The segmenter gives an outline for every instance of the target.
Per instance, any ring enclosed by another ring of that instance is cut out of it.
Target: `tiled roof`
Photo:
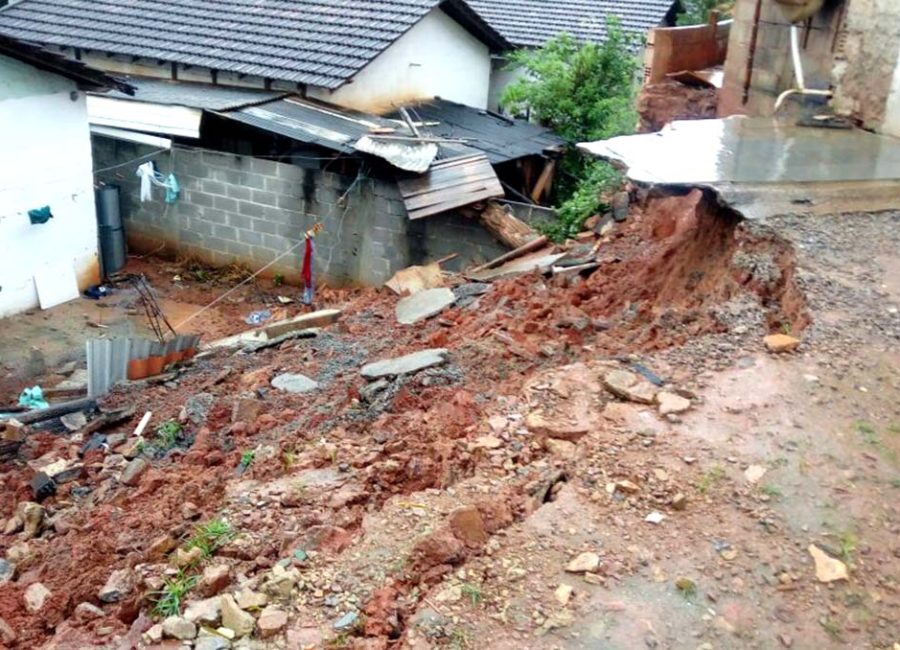
[[[148,58],[329,88],[338,88],[438,5],[495,50],[510,45],[461,0],[23,0],[0,11],[0,33],[37,43]]]
[[[539,47],[561,32],[566,32],[582,42],[604,42],[606,35],[607,16],[618,16],[625,30],[643,34],[652,28],[660,25],[667,17],[674,18],[674,11],[670,12],[678,0],[469,0],[472,7],[508,40],[517,46],[530,47]]]

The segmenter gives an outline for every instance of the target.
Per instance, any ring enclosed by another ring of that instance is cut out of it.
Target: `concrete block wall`
[[[278,273],[298,282],[303,256],[303,233],[318,222],[324,223],[324,231],[316,240],[316,276],[334,286],[350,284],[380,285],[399,269],[455,253],[460,255],[447,268],[459,268],[491,259],[506,251],[485,229],[454,212],[411,223],[395,184],[388,180],[350,177],[252,157],[179,146],[170,151],[153,154],[153,148],[95,135],[93,139],[95,169],[119,166],[99,174],[96,180],[121,186],[121,205],[130,249],[145,252],[162,249],[168,254],[189,255],[216,266],[239,262],[257,270],[281,258],[265,272],[270,276]],[[139,178],[134,174],[141,161],[129,162],[147,154],[164,176],[173,171],[182,189],[178,202],[165,205],[163,188],[155,188],[152,202],[139,201]]]

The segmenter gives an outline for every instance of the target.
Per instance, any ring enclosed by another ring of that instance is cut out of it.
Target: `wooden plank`
[[[528,225],[511,214],[502,206],[491,201],[480,217],[481,223],[497,238],[512,249],[518,248],[537,238],[538,234]]]
[[[41,422],[77,411],[90,409],[96,406],[96,398],[83,398],[51,406],[45,409],[34,410],[23,414],[17,414],[16,419],[21,423],[26,425]]]
[[[436,162],[427,174],[420,178],[399,181],[398,186],[411,220],[418,219],[468,205],[490,198],[504,196],[504,191],[487,157],[481,154]]]
[[[542,197],[548,192],[551,187],[556,165],[556,160],[547,160],[543,170],[531,194],[531,198],[535,203],[539,203]]]
[[[419,209],[408,213],[410,219],[412,220],[436,214],[475,203],[492,198],[498,198],[503,196],[502,187],[498,186],[494,189],[486,188],[482,190],[471,192],[457,192],[441,201],[427,205]]]

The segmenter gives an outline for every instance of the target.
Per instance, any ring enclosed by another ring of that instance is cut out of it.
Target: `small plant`
[[[781,324],[780,329],[781,333],[785,335],[791,335],[792,333],[792,325],[786,322]]]
[[[468,599],[471,605],[475,606],[481,603],[485,599],[479,586],[469,583],[465,583],[462,587],[462,593],[464,597]]]
[[[201,525],[196,528],[193,536],[186,542],[185,547],[188,550],[195,548],[201,549],[204,558],[211,556],[214,552],[223,546],[227,545],[235,536],[235,532],[229,523],[221,519],[213,519],[206,523]]]
[[[839,536],[840,551],[843,561],[847,564],[852,564],[853,554],[857,547],[857,539],[854,533],[850,530],[842,532]]]
[[[280,287],[284,285],[285,281],[285,276],[280,273],[276,273],[273,278],[273,282],[275,287]]]
[[[289,470],[293,468],[296,464],[297,460],[297,452],[293,449],[288,449],[283,452],[282,456],[282,460],[283,464],[285,470]]]
[[[157,427],[154,446],[163,451],[168,451],[176,446],[178,438],[184,429],[181,424],[174,420],[169,420]]]
[[[180,614],[182,605],[187,595],[197,584],[199,580],[199,575],[187,575],[182,571],[172,578],[165,578],[163,588],[151,594],[151,599],[154,603],[152,613],[155,617],[164,618],[171,616],[176,616]]]
[[[473,647],[469,634],[466,629],[460,626],[455,626],[449,635],[449,643],[448,645],[451,650],[467,650]]]
[[[725,469],[720,465],[716,465],[702,476],[698,484],[698,490],[704,494],[717,485],[725,478]]]
[[[870,422],[860,420],[855,423],[856,430],[867,444],[877,445],[880,441],[879,437],[875,428]]]
[[[827,617],[819,621],[825,631],[832,637],[838,640],[841,640],[841,634],[842,630],[840,624],[832,618]]]
[[[675,585],[678,590],[685,599],[690,600],[696,596],[697,590],[696,583],[689,578],[683,577],[676,580]]]
[[[900,479],[892,479],[890,482],[891,487],[895,488],[896,489],[900,489]]]
[[[242,453],[240,464],[246,469],[250,467],[250,465],[254,462],[255,458],[255,450],[247,450]]]
[[[781,489],[777,486],[770,484],[766,484],[768,485],[763,485],[760,489],[762,493],[763,493],[771,498],[777,499],[783,496]]]

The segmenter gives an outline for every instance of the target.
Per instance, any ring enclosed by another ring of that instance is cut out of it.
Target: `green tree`
[[[722,17],[727,16],[731,14],[735,4],[734,0],[683,0],[683,4],[685,8],[685,12],[679,15],[678,24],[683,26],[699,24],[704,24],[708,22],[710,13],[715,10],[719,12]]]
[[[593,141],[632,133],[637,122],[635,106],[636,82],[640,64],[635,54],[639,45],[637,38],[623,31],[617,20],[609,20],[606,42],[579,44],[569,35],[561,34],[539,49],[517,51],[511,58],[511,66],[523,70],[521,77],[504,92],[501,102],[507,111],[517,115],[527,114],[571,142]],[[554,189],[560,220],[549,229],[549,234],[559,239],[575,234],[586,219],[601,208],[601,194],[620,182],[618,175],[607,165],[581,154],[573,148],[566,153],[560,165],[560,173]]]

